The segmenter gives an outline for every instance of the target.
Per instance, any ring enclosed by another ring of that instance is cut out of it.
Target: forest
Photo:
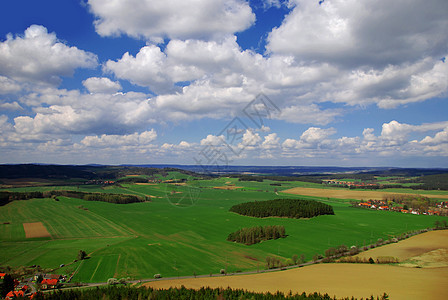
[[[250,245],[258,243],[262,241],[273,239],[283,238],[287,236],[285,232],[285,227],[281,225],[265,225],[267,226],[262,226],[248,227],[242,228],[232,233],[230,233],[227,239],[229,241]]]
[[[235,205],[230,208],[230,211],[243,215],[262,218],[267,217],[277,217],[300,218],[309,218],[321,215],[335,215],[332,206],[316,201],[311,200],[291,199],[277,199],[275,200],[259,201],[251,202],[247,202]]]
[[[239,289],[225,288],[227,289],[217,288],[203,287],[197,290],[183,287],[179,288],[172,288],[165,290],[158,290],[150,288],[140,288],[121,286],[109,286],[105,288],[83,289],[60,291],[45,294],[39,293],[32,299],[59,300],[65,300],[78,299],[82,300],[113,299],[193,299],[200,300],[217,299],[228,300],[237,299],[278,300],[282,299],[301,300],[336,300],[336,297],[332,297],[327,294],[313,293],[307,294],[304,292],[301,294],[297,294],[277,292],[275,294],[269,293],[257,293]],[[364,299],[379,300],[383,300],[390,299],[386,293],[381,296],[374,297],[372,296]],[[357,300],[353,297],[347,297],[342,300]]]

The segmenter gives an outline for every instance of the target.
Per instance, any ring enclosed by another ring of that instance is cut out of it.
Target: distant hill
[[[75,165],[53,165],[31,164],[18,164],[16,165],[0,165],[0,178],[16,179],[25,178],[54,179],[64,180],[65,179],[73,179],[73,178],[90,180],[105,179],[111,180],[120,178],[127,175],[143,175],[166,174],[171,171],[177,171],[189,175],[195,176],[198,175],[193,172],[186,170],[169,167],[162,168],[131,166],[115,166],[85,165],[81,166]]]
[[[144,175],[165,174],[171,171],[176,171],[193,176],[198,176],[205,172],[214,176],[223,175],[239,174],[261,176],[288,176],[301,177],[307,181],[313,178],[317,180],[319,176],[344,177],[394,176],[412,177],[442,174],[448,174],[448,169],[391,168],[350,167],[302,166],[225,166],[225,168],[214,166],[206,166],[204,171],[204,166],[194,165],[171,165],[165,164],[143,165],[125,165],[115,166],[93,165],[56,165],[34,164],[6,164],[0,166],[0,178],[16,179],[21,178],[62,179],[76,178],[89,180],[100,179],[116,179],[128,175]],[[308,176],[307,180],[304,176]]]

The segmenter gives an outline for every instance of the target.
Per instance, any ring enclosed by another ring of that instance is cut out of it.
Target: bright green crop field
[[[229,272],[264,269],[266,256],[277,256],[286,260],[295,255],[305,254],[306,260],[310,260],[317,253],[322,255],[327,248],[343,244],[363,246],[374,242],[379,238],[385,239],[405,232],[434,226],[434,222],[444,218],[432,216],[419,216],[390,212],[366,210],[349,207],[346,201],[334,199],[304,197],[300,198],[320,200],[333,206],[336,215],[304,219],[269,218],[261,219],[237,215],[228,211],[231,206],[238,203],[259,200],[300,197],[280,193],[281,190],[309,184],[294,182],[281,182],[282,186],[271,186],[272,181],[258,182],[240,182],[236,179],[221,178],[212,180],[191,180],[185,185],[176,185],[163,183],[155,185],[128,185],[101,188],[80,186],[78,190],[146,195],[151,195],[152,202],[128,204],[115,204],[60,197],[58,202],[53,199],[37,199],[12,202],[0,208],[0,236],[1,248],[0,265],[13,267],[39,265],[45,268],[56,268],[61,264],[69,265],[54,272],[59,273],[75,273],[72,281],[87,282],[103,282],[112,277],[130,277],[136,279],[152,278],[155,273],[166,277],[199,274],[219,273],[220,269],[225,269]],[[284,225],[288,236],[284,239],[272,240],[249,246],[226,241],[227,235],[242,227],[249,227],[257,225]],[[27,239],[22,225],[27,222],[43,222],[52,238]],[[80,249],[88,253],[89,259],[71,264]],[[219,190],[212,187],[233,184],[240,188],[233,190]],[[50,187],[15,189],[17,190],[44,190]]]

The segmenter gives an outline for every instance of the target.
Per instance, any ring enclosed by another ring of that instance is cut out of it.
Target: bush
[[[162,278],[161,274],[155,274],[154,277],[156,279]]]
[[[117,279],[115,278],[110,278],[107,280],[107,284],[110,285],[115,285],[119,283]]]

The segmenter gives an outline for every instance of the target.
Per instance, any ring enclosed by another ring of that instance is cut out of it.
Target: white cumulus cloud
[[[160,42],[165,38],[177,38],[181,39],[198,38],[210,38],[242,31],[251,26],[255,20],[255,16],[247,2],[240,0],[198,0],[193,2],[178,0],[89,0],[88,4],[91,12],[96,16],[95,25],[96,31],[102,36],[113,36],[124,34],[138,38],[144,38],[155,41]]]
[[[25,30],[24,36],[19,36],[13,37],[10,33],[6,40],[0,43],[0,75],[6,76],[13,80],[37,83],[55,84],[59,84],[61,80],[60,76],[71,76],[76,68],[92,68],[97,66],[97,55],[81,50],[76,47],[71,47],[58,40],[55,33],[49,33],[45,27],[38,25],[33,25]]]
[[[85,87],[92,93],[114,93],[118,91],[122,88],[119,82],[115,82],[105,77],[92,77],[87,79],[82,82]]]

